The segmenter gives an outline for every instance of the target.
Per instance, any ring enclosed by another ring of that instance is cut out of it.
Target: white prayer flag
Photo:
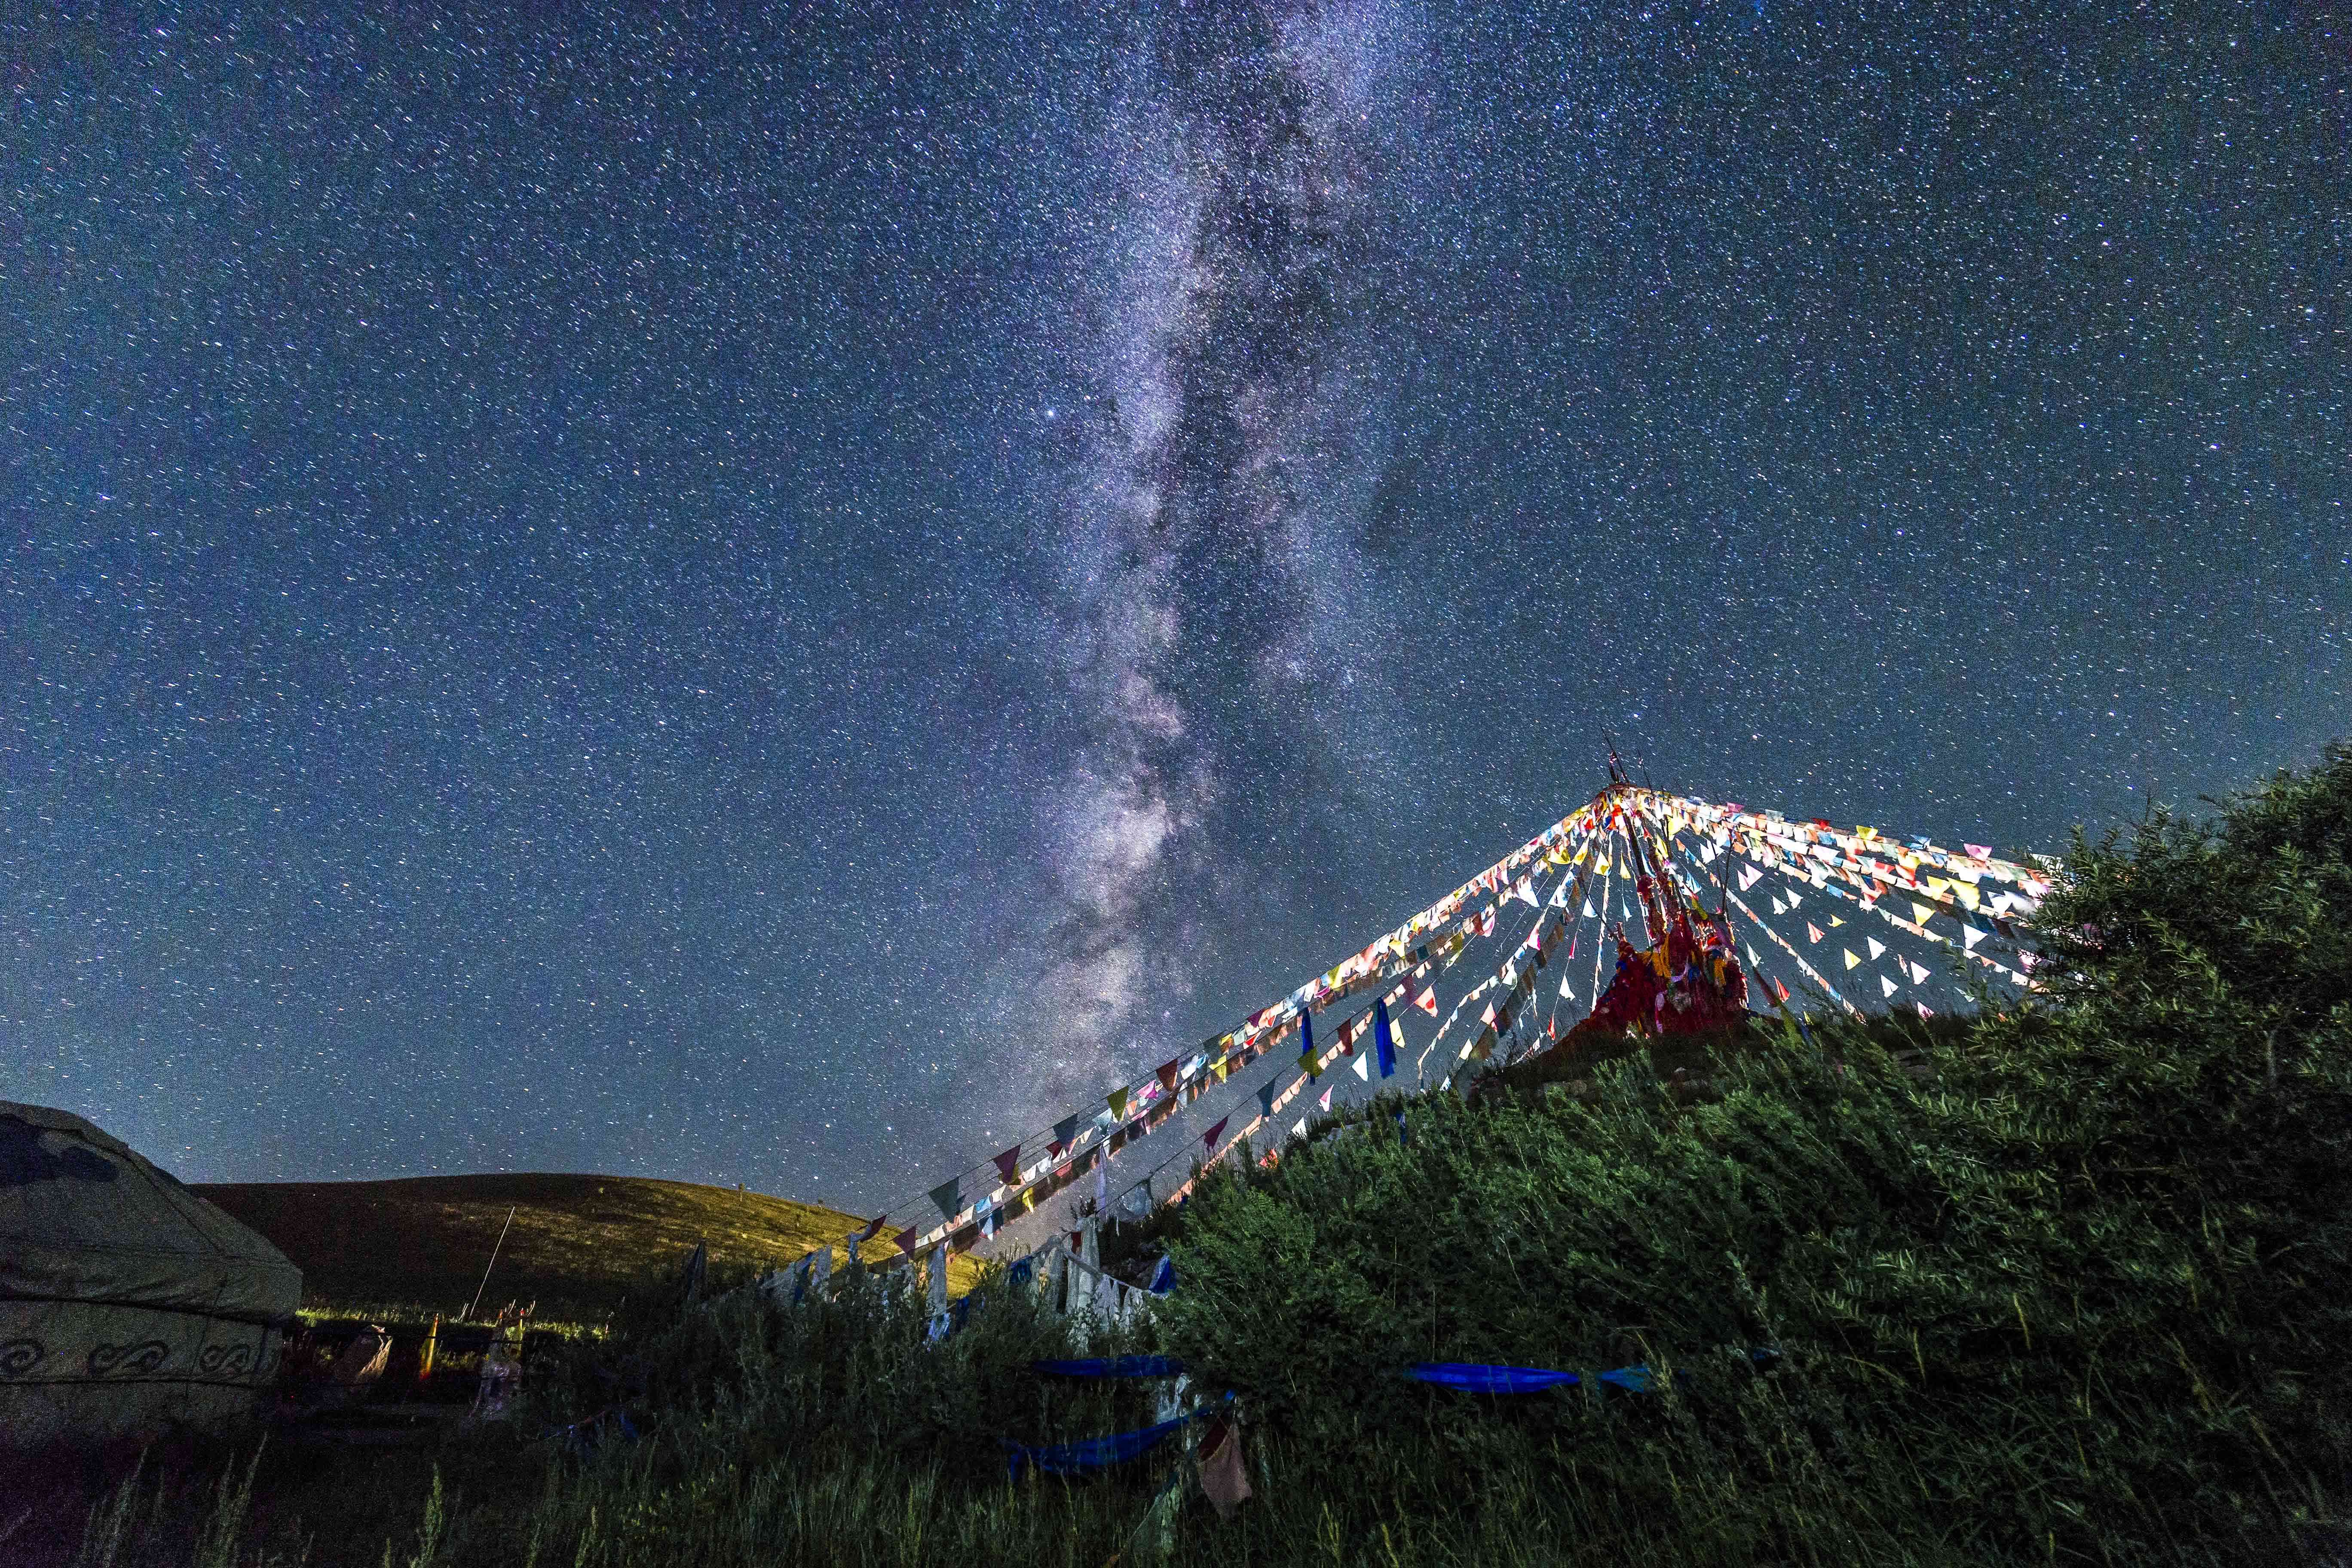
[[[1890,997],[1895,994],[1896,987],[1894,982],[1882,975],[1879,978],[1885,996]]]
[[[1915,963],[1907,965],[1915,984],[1925,984],[1932,973],[1925,967]]]
[[[1874,937],[1865,939],[1869,949],[1871,959],[1875,960],[1883,956],[1887,950],[1885,944]]]

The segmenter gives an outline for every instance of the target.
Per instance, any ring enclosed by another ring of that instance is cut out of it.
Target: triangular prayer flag
[[[1019,1162],[1020,1145],[1016,1145],[994,1156],[993,1162],[1003,1184],[1007,1185],[1016,1184],[1019,1179]]]
[[[1277,1085],[1270,1079],[1257,1089],[1257,1096],[1261,1108],[1261,1116],[1271,1119],[1274,1109],[1274,1100],[1277,1092]]]
[[[914,1242],[919,1233],[917,1227],[909,1227],[898,1233],[894,1239],[903,1254],[911,1256]]]
[[[1292,1132],[1294,1136],[1304,1137],[1307,1128],[1307,1120],[1302,1116],[1293,1126]]]
[[[1971,951],[1988,934],[1980,929],[1971,925],[1967,925],[1962,928],[1962,935],[1965,950]]]
[[[1129,1097],[1129,1089],[1122,1088],[1113,1091],[1106,1097],[1114,1121],[1124,1121]]]
[[[1590,897],[1584,900],[1582,910],[1582,918],[1586,920],[1594,920],[1600,918]]]
[[[1770,900],[1770,908],[1775,915],[1781,915],[1787,913],[1787,908],[1777,896]]]
[[[1319,1098],[1318,1103],[1320,1110],[1327,1112],[1330,1110],[1332,1096],[1336,1086],[1327,1087]]]
[[[1352,1065],[1356,1074],[1360,1079],[1369,1082],[1369,1058],[1359,1055],[1354,1059]]]
[[[1823,931],[1808,921],[1807,927],[1810,941],[1816,944],[1822,940]]]
[[[1842,949],[1845,968],[1850,971],[1857,966],[1861,963],[1861,959],[1850,950]]]
[[[1882,957],[1887,950],[1885,944],[1874,938],[1866,938],[1866,944],[1870,951],[1870,955],[1873,961]]]
[[[1181,1059],[1171,1060],[1160,1066],[1156,1070],[1156,1075],[1164,1090],[1173,1091]]]
[[[1879,977],[1885,995],[1890,997],[1895,994],[1896,987],[1894,982],[1883,975]]]
[[[1980,859],[1992,859],[1994,851],[1991,847],[1964,842],[1963,848],[1970,857]]]
[[[1213,1151],[1230,1119],[1229,1117],[1220,1120],[1206,1131],[1203,1135],[1204,1145],[1209,1151]]]
[[[1571,1000],[1575,999],[1575,994],[1571,987],[1569,977],[1564,972],[1559,988],[1559,996]]]
[[[1917,924],[1925,925],[1935,913],[1935,910],[1930,906],[1914,900],[1910,903]]]
[[[1797,908],[1801,902],[1801,896],[1792,890],[1787,893],[1788,903],[1791,909]]]
[[[1935,1016],[1934,1012],[1923,1003],[1915,1004],[1917,1007],[1918,1013],[1922,1018],[1929,1018]]]
[[[1055,1123],[1055,1130],[1056,1139],[1065,1149],[1072,1146],[1075,1142],[1079,1130],[1086,1119],[1079,1115],[1071,1115]]]
[[[1845,923],[1840,916],[1833,914],[1830,917],[1830,924],[1832,929],[1839,927]]]
[[[1433,984],[1424,988],[1419,995],[1413,998],[1413,1004],[1431,1016],[1435,1016],[1439,1010]]]
[[[929,1196],[947,1220],[952,1222],[960,1209],[960,1179],[952,1179],[930,1190]]]
[[[1914,963],[1907,965],[1915,984],[1925,984],[1928,979],[1931,972],[1922,965]]]
[[[1776,978],[1772,983],[1778,994],[1780,1000],[1784,1004],[1790,1000],[1790,994],[1786,986]]]
[[[1751,967],[1760,966],[1760,959],[1751,943],[1744,944]]]

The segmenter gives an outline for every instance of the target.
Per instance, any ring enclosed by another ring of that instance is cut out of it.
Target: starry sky
[[[2242,784],[2352,731],[2351,15],[2336,5],[1436,4],[1181,0],[1156,6],[126,5],[11,8],[0,58],[0,1096],[72,1108],[195,1181],[581,1169],[716,1181],[867,1210],[899,1198],[1276,999],[1594,793],[1609,731],[1662,787],[2015,851]]]

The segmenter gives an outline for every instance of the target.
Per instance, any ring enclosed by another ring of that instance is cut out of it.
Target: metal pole
[[[478,1288],[477,1296],[469,1306],[466,1315],[468,1320],[473,1319],[492,1268],[495,1265],[496,1258],[502,1247],[504,1236],[509,1232],[516,1208],[511,1206],[494,1249],[481,1283]]]

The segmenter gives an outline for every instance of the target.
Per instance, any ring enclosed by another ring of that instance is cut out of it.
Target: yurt
[[[300,1290],[299,1270],[265,1239],[86,1120],[59,1110],[0,1100],[0,1445],[15,1448],[149,1439],[176,1426],[215,1430],[252,1416],[278,1366]]]

